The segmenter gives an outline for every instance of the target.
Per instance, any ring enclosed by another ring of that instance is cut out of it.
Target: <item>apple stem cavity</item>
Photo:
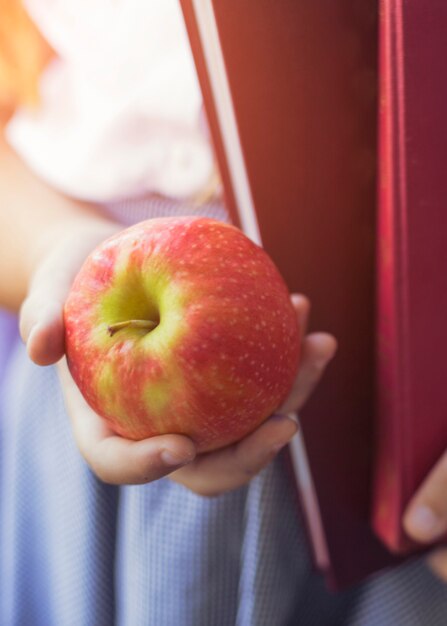
[[[150,331],[157,327],[158,323],[151,320],[125,320],[127,321],[118,322],[108,326],[108,332],[111,337],[116,333],[121,330],[125,328],[135,328]]]

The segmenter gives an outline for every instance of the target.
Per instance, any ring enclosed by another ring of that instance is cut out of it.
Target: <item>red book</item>
[[[445,273],[447,268],[447,178],[445,169],[447,161],[447,83],[444,77],[444,61],[447,56],[447,5],[444,0],[420,1],[382,0],[381,42],[380,163],[378,242],[378,359],[374,499],[374,528],[392,551],[405,552],[416,548],[404,534],[401,523],[402,513],[411,497],[447,446],[447,394],[445,357],[447,353],[447,294]]]
[[[292,290],[307,294],[312,302],[311,330],[331,331],[338,339],[339,349],[317,392],[300,414],[301,430],[289,449],[316,563],[334,589],[352,584],[379,569],[399,562],[374,534],[371,524],[376,357],[375,350],[376,208],[378,7],[375,0],[274,0],[181,0],[199,76],[230,213],[235,223],[270,253]]]

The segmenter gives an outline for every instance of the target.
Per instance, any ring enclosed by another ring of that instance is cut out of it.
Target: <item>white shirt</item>
[[[58,56],[43,73],[41,83],[41,105],[34,111],[22,109],[16,112],[7,129],[7,135],[11,144],[37,174],[65,193],[88,200],[102,202],[153,192],[176,198],[189,198],[201,192],[213,175],[214,161],[202,113],[202,99],[180,7],[177,0],[26,0],[28,11]]]

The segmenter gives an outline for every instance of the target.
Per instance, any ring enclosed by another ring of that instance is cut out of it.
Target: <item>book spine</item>
[[[223,185],[225,205],[234,224],[240,226],[240,219],[236,204],[236,200],[233,188],[231,175],[226,157],[224,139],[221,132],[221,127],[212,83],[208,68],[198,16],[196,12],[196,2],[192,0],[181,0],[180,4],[183,14],[202,94],[205,105],[207,121],[210,128],[211,139],[218,164],[219,172]]]
[[[407,225],[406,220],[406,172],[404,138],[405,134],[405,93],[403,69],[402,6],[400,0],[381,0],[380,6],[379,57],[379,136],[378,149],[379,165],[377,231],[377,309],[375,454],[373,492],[373,512],[372,521],[374,530],[392,552],[403,552],[407,546],[403,536],[401,519],[405,489],[405,468],[409,467],[409,460],[405,458],[410,449],[405,438],[409,436],[403,421],[409,415],[406,368],[407,360],[406,339],[408,335],[406,315],[408,310],[407,286],[408,274],[405,266]]]

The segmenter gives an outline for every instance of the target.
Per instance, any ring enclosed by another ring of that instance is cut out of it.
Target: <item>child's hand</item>
[[[64,355],[63,305],[72,281],[81,264],[93,247],[119,227],[112,225],[91,227],[81,232],[74,229],[49,251],[35,273],[27,298],[22,307],[20,318],[21,333],[31,359],[38,364],[46,365],[58,362],[63,391],[75,438],[81,453],[96,475],[105,482],[116,484],[140,484],[150,482],[171,473],[172,478],[199,494],[214,495],[242,486],[271,461],[279,450],[291,439],[297,428],[296,422],[285,415],[300,409],[318,382],[336,347],[335,341],[330,335],[318,333],[304,337],[300,371],[290,396],[281,409],[281,415],[271,417],[254,432],[238,443],[219,451],[197,456],[194,443],[183,435],[164,435],[140,441],[127,440],[113,433],[104,420],[89,407],[69,374]],[[293,300],[304,334],[308,316],[309,304],[306,298],[293,295]]]
[[[63,306],[74,277],[85,259],[94,247],[121,227],[115,224],[100,223],[92,220],[84,224],[65,229],[70,233],[59,237],[52,235],[48,241],[57,241],[56,245],[51,245],[49,250],[38,265],[31,282],[28,295],[21,308],[20,317],[20,330],[30,358],[39,365],[58,364],[61,382],[67,409],[71,419],[75,439],[82,455],[93,470],[103,481],[115,484],[133,484],[149,482],[163,476],[195,456],[195,447],[188,438],[178,435],[156,437],[139,442],[127,440],[116,435],[109,429],[105,421],[90,409],[69,374],[64,355]],[[163,454],[170,452],[172,460]]]
[[[196,493],[207,496],[213,496],[239,487],[245,484],[271,462],[276,455],[290,440],[297,431],[295,412],[300,410],[318,383],[328,363],[336,352],[336,341],[331,335],[324,333],[316,333],[305,335],[309,313],[309,301],[303,296],[293,294],[292,299],[299,320],[302,333],[302,351],[300,367],[292,390],[288,398],[276,414],[267,420],[252,433],[239,442],[217,451],[199,455],[189,464],[173,473],[170,478],[184,485]]]

